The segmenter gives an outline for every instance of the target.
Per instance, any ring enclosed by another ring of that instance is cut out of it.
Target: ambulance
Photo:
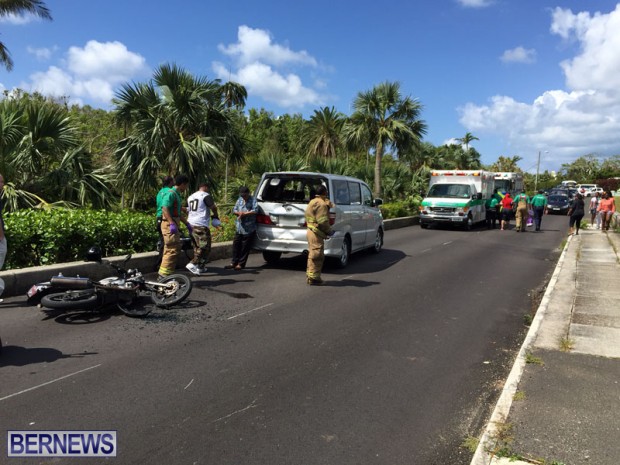
[[[435,223],[442,223],[461,227],[470,230],[475,224],[486,220],[485,201],[493,195],[495,173],[479,170],[437,170],[432,172],[428,192],[419,208],[420,227],[424,229]]]
[[[522,192],[524,188],[524,177],[522,173],[514,172],[495,172],[495,187],[498,191],[499,194],[503,197],[504,193],[510,193],[514,197],[518,194]]]

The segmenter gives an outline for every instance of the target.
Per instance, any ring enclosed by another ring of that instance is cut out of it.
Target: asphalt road
[[[7,459],[6,439],[0,439],[0,462],[10,464],[57,463],[180,464],[410,464],[468,464],[472,454],[460,446],[466,437],[478,435],[495,402],[525,332],[523,320],[554,267],[567,226],[567,217],[545,217],[541,233],[477,229],[471,232],[411,227],[386,232],[384,249],[380,254],[356,253],[345,271],[328,266],[324,271],[325,287],[306,286],[304,257],[285,257],[277,267],[265,266],[260,255],[253,255],[244,272],[224,270],[225,261],[212,262],[209,275],[194,278],[194,291],[186,305],[169,310],[155,310],[147,319],[131,319],[117,312],[49,314],[25,305],[25,298],[10,298],[0,305],[0,336],[5,347],[0,362],[0,431],[13,430],[117,430],[118,452],[116,459]]]

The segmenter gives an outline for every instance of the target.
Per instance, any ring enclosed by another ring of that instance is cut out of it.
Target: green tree
[[[333,108],[325,107],[319,110],[315,110],[309,121],[305,128],[304,141],[310,156],[314,157],[335,158],[342,147],[341,133],[345,120],[345,116]]]
[[[474,136],[469,132],[467,132],[463,138],[457,138],[456,141],[465,146],[465,151],[469,151],[469,145],[472,141],[477,140],[479,140],[479,138]]]
[[[0,3],[0,17],[5,17],[11,15],[22,15],[28,13],[39,17],[43,19],[51,20],[52,18],[50,12],[43,1],[39,0],[2,0]],[[9,52],[4,43],[0,42],[0,63],[10,72],[13,68],[14,64]]]
[[[354,112],[345,125],[343,130],[345,139],[349,144],[369,150],[374,149],[375,161],[374,184],[374,197],[380,197],[381,191],[382,158],[386,151],[394,148],[397,153],[405,152],[418,143],[426,131],[426,123],[419,118],[422,108],[421,104],[416,100],[401,95],[400,84],[396,82],[385,82],[376,86],[369,91],[358,93],[353,103]]]
[[[592,183],[597,179],[600,168],[600,164],[597,158],[592,153],[578,158],[570,164],[562,164],[561,171],[565,177],[565,179],[572,179],[580,183]]]
[[[522,160],[522,157],[516,155],[512,157],[499,156],[497,161],[491,165],[490,170],[498,172],[521,172],[521,170],[518,166],[518,162]]]
[[[241,149],[243,145],[238,132],[234,130],[234,110],[224,104],[222,87],[218,82],[202,77],[195,77],[185,70],[174,65],[165,64],[156,69],[152,81],[135,85],[125,84],[117,94],[114,102],[116,106],[115,111],[118,121],[128,129],[128,136],[120,141],[116,154],[123,189],[134,192],[146,192],[157,187],[159,173],[174,175],[181,173],[187,174],[192,180],[205,179],[212,184],[215,179],[215,168],[227,152],[232,159],[242,156]]]

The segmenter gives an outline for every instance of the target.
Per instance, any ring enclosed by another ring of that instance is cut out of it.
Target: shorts
[[[575,215],[577,216],[571,215],[570,218],[569,223],[569,227],[573,228],[572,227],[576,224],[574,223],[580,223],[583,217],[583,215]]]

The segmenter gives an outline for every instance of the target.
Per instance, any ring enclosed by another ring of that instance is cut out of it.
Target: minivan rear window
[[[275,176],[273,177],[266,177],[263,182],[258,191],[258,199],[267,202],[290,203],[307,203],[315,197],[317,186],[324,185],[329,188],[327,182],[321,178],[290,176]]]

